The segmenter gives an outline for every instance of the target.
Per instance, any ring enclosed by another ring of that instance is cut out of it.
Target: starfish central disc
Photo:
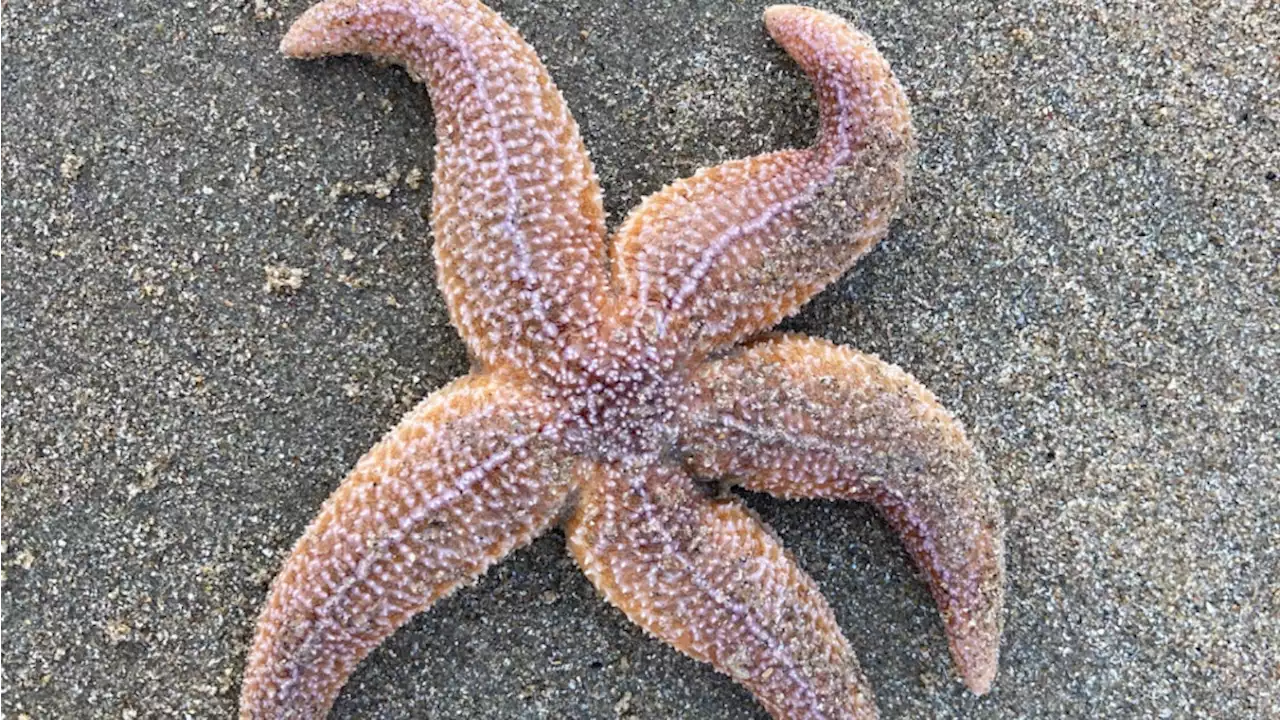
[[[680,412],[694,392],[688,381],[688,366],[658,345],[637,340],[638,330],[634,327],[611,333],[605,342],[583,354],[571,353],[565,360],[563,375],[556,383],[545,386],[544,393],[565,403],[566,439],[578,453],[606,460],[654,458],[674,450],[678,439]]]

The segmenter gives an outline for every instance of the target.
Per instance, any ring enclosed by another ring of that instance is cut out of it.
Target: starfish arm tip
[[[779,21],[796,12],[805,9],[801,6],[786,4],[777,4],[766,7],[763,12],[763,17],[766,25],[770,25]]]
[[[326,48],[325,40],[327,27],[332,24],[330,17],[330,3],[319,3],[309,8],[293,22],[280,43],[279,50],[285,56],[296,59],[309,59],[333,53],[331,49]]]
[[[994,663],[987,668],[983,668],[981,672],[976,672],[971,674],[965,678],[965,684],[974,695],[979,696],[986,695],[991,689],[994,679],[996,669]]]
[[[366,23],[360,21],[387,9],[384,3],[359,2],[355,0],[323,0],[306,9],[290,26],[280,43],[279,50],[285,56],[297,59],[313,59],[328,56],[348,54],[359,54],[368,50],[366,41],[361,36],[369,33]]]
[[[299,58],[299,53],[295,41],[289,33],[281,41],[278,47],[278,51],[283,55],[290,58]]]

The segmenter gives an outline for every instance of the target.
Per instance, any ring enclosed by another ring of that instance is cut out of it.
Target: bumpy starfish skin
[[[996,670],[1003,587],[1003,535],[998,507],[983,463],[972,450],[962,429],[930,392],[897,367],[870,356],[818,339],[790,336],[767,337],[700,367],[694,382],[700,393],[689,405],[682,447],[697,474],[736,479],[746,488],[785,498],[848,498],[871,503],[886,517],[927,579],[945,622],[953,656],[967,685],[978,694],[988,691]]]
[[[693,658],[708,662],[749,689],[772,715],[779,718],[873,718],[875,705],[861,670],[830,609],[813,580],[803,572],[763,523],[734,498],[712,498],[678,467],[658,464],[634,467],[585,463],[579,471],[584,494],[566,528],[569,548],[589,578],[609,600],[642,628]]]
[[[602,201],[598,183],[573,118],[535,52],[499,17],[479,3],[457,0],[402,2],[329,2],[315,6],[293,25],[282,44],[283,52],[299,58],[361,53],[399,63],[429,87],[436,121],[437,142],[432,209],[435,260],[452,319],[473,354],[484,365],[514,366],[533,374],[548,360],[563,357],[567,341],[589,335],[599,322],[607,286]]]
[[[260,619],[242,691],[242,717],[322,717],[356,663],[402,623],[460,585],[469,582],[516,547],[527,543],[553,524],[571,490],[571,458],[542,430],[555,408],[494,375],[472,375],[457,380],[426,399],[365,455],[326,503],[281,569]]]
[[[872,42],[835,17],[803,7],[775,6],[764,13],[767,29],[813,80],[821,116],[821,135],[812,149],[779,152],[706,169],[649,197],[607,242],[598,185],[573,119],[533,50],[491,10],[471,0],[329,0],[308,10],[291,28],[281,48],[295,58],[358,53],[400,63],[429,86],[438,137],[432,219],[440,281],[454,321],[476,361],[474,371],[427,398],[358,463],[299,541],[273,584],[250,651],[241,695],[241,718],[323,717],[356,664],[399,625],[559,522],[574,558],[607,599],[653,635],[738,680],[775,718],[874,718],[873,695],[825,599],[768,528],[733,496],[718,496],[701,477],[723,477],[778,496],[853,499],[872,503],[886,516],[928,578],[962,676],[974,693],[986,692],[996,671],[1004,568],[1001,524],[986,468],[955,421],[923,387],[893,365],[821,341],[781,336],[750,339],[796,309],[883,237],[901,199],[914,144],[906,98]]]
[[[685,351],[701,355],[773,326],[850,267],[862,253],[883,237],[902,193],[908,156],[914,149],[907,101],[888,67],[867,36],[850,30],[840,18],[789,6],[775,6],[765,11],[766,28],[811,77],[822,114],[820,135],[813,149],[784,151],[731,162],[702,171],[647,198],[626,220],[614,241],[614,278],[626,303],[644,308],[657,335],[673,334]]]

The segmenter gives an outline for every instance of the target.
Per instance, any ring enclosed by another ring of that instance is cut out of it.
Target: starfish
[[[768,527],[716,479],[785,498],[849,499],[873,504],[900,536],[936,599],[959,673],[973,693],[986,693],[996,672],[1003,597],[1003,529],[988,469],[958,423],[927,389],[892,364],[822,340],[766,332],[846,270],[884,235],[901,201],[915,146],[906,96],[872,40],[832,15],[803,7],[774,5],[763,14],[767,30],[811,79],[820,111],[820,134],[813,148],[770,153],[705,169],[650,196],[607,238],[599,185],[575,123],[537,54],[497,14],[475,0],[326,0],[303,13],[283,39],[282,52],[295,58],[360,53],[402,65],[429,88],[437,134],[432,221],[440,286],[474,364],[470,373],[428,396],[357,463],[298,541],[273,584],[248,657],[241,698],[241,718],[322,717],[357,663],[397,628],[545,531],[559,525],[575,560],[605,598],[648,633],[733,677],[776,719],[876,717],[872,691],[825,598]]]

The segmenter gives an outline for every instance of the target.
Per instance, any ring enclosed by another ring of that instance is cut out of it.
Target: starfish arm
[[[966,438],[962,428],[927,389],[894,365],[825,341],[795,336],[770,337],[699,369],[696,398],[689,405],[682,445],[695,473],[737,479],[746,488],[786,498],[837,498],[871,502],[887,518],[924,574],[942,615],[953,657],[967,686],[978,695],[988,691],[997,668],[1002,619],[1004,564],[1002,519],[987,468]]]
[[[297,59],[346,54],[368,55],[399,64],[429,87],[437,135],[432,222],[439,279],[453,322],[482,366],[512,365],[528,372],[555,370],[569,343],[595,332],[607,286],[603,211],[599,186],[576,124],[541,61],[515,30],[490,9],[473,0],[328,0],[310,8],[292,25],[280,48]]]
[[[840,18],[809,8],[776,5],[765,11],[765,23],[772,36],[798,63],[813,82],[821,117],[820,136],[814,148],[773,153],[707,168],[648,197],[623,224],[614,238],[614,282],[623,301],[652,336],[672,337],[698,354],[729,344],[773,326],[850,267],[858,257],[883,237],[902,197],[914,141],[906,97],[885,60],[867,36],[854,30]]]
[[[782,720],[817,719],[868,719],[876,717],[873,696],[850,647],[814,581],[800,569],[773,534],[735,498],[709,498],[679,468],[653,465],[632,468],[584,461],[578,467],[584,494],[566,528],[570,551],[589,578],[611,603],[650,633],[697,660],[707,662],[747,688],[775,719]]]
[[[542,429],[552,409],[537,404],[520,388],[483,375],[463,377],[423,401],[360,460],[295,546],[273,584],[249,654],[242,688],[240,718],[322,718],[355,665],[400,625],[458,587],[472,581],[514,548],[524,545],[553,524],[569,496],[571,472],[568,456],[554,449]]]

